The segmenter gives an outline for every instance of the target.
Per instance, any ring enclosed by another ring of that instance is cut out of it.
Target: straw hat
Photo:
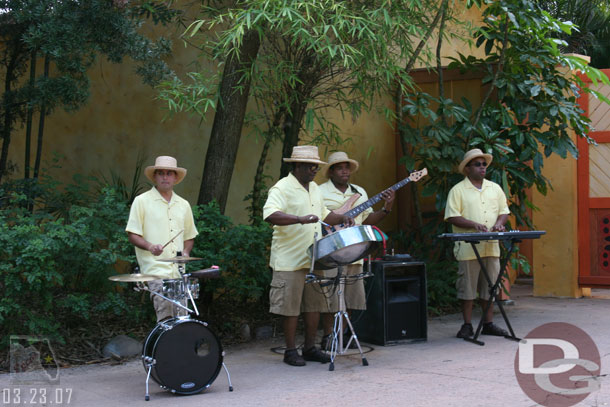
[[[154,172],[161,169],[166,170],[171,170],[175,171],[177,175],[175,184],[180,183],[184,178],[187,172],[186,168],[177,167],[177,160],[170,156],[158,156],[155,161],[155,165],[146,167],[144,171],[145,176],[154,183]]]
[[[491,162],[493,158],[491,154],[484,154],[481,150],[477,148],[478,149],[472,149],[466,152],[463,159],[458,167],[458,172],[465,174],[464,171],[465,167],[468,163],[474,159],[479,158],[484,158],[488,167]]]
[[[331,154],[328,158],[328,163],[323,169],[323,173],[326,178],[329,178],[329,171],[332,165],[345,162],[349,163],[350,167],[351,173],[353,173],[357,171],[359,167],[359,163],[355,160],[349,158],[345,152],[338,151]]]
[[[293,147],[292,154],[290,158],[282,158],[286,162],[295,162],[314,163],[323,165],[327,163],[322,161],[321,161],[319,157],[318,150],[318,146],[311,146],[306,145],[302,146],[297,146]]]

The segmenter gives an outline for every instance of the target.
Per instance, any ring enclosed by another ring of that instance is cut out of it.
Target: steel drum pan
[[[350,264],[365,257],[375,249],[379,241],[373,228],[369,225],[359,225],[337,231],[318,240],[316,244],[315,262],[314,269],[321,270],[336,268],[337,266]],[[309,253],[311,256],[314,245],[309,246]]]

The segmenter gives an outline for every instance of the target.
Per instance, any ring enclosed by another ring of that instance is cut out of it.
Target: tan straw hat
[[[158,156],[155,161],[155,165],[146,167],[144,171],[146,177],[154,183],[154,171],[162,169],[167,170],[171,170],[175,171],[177,175],[175,184],[180,183],[184,178],[187,172],[186,168],[177,167],[177,161],[174,157],[168,156]]]
[[[491,162],[493,158],[491,154],[484,154],[481,150],[477,148],[478,149],[472,149],[466,152],[463,159],[458,167],[458,172],[464,174],[464,170],[467,164],[474,159],[481,157],[485,159],[488,167]]]
[[[329,171],[332,165],[345,162],[349,163],[351,172],[352,173],[356,172],[359,168],[359,164],[356,160],[350,159],[346,153],[341,151],[339,151],[331,154],[328,158],[328,163],[322,170],[325,177],[329,179]]]
[[[282,158],[286,162],[295,162],[314,163],[323,165],[327,163],[322,161],[319,159],[318,148],[319,147],[315,146],[303,145],[305,146],[297,146],[293,147],[292,154],[290,158]]]

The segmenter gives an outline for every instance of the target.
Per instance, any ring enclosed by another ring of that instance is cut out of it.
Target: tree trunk
[[[254,180],[251,202],[251,214],[252,218],[251,220],[253,224],[257,224],[263,216],[263,205],[261,197],[263,186],[264,167],[271,144],[272,137],[268,135],[265,140],[258,164]]]
[[[290,113],[286,115],[283,128],[284,132],[284,137],[282,153],[282,158],[287,158],[291,156],[293,147],[298,145],[299,136],[307,105],[308,98],[304,97],[299,97],[298,100],[293,103],[290,109]],[[292,163],[288,163],[282,160],[280,174],[280,178],[287,176],[292,167]]]
[[[27,110],[26,125],[25,153],[24,160],[24,175],[25,179],[30,178],[30,156],[31,146],[32,124],[33,115],[34,107],[30,105]],[[30,65],[30,77],[29,82],[31,87],[34,88],[35,84],[36,68],[37,53],[34,49],[31,54]],[[28,192],[28,198],[29,196],[29,190]]]
[[[39,126],[38,131],[37,148],[33,178],[38,179],[40,167],[43,141],[44,125],[46,113],[46,104],[43,100],[40,110]],[[49,74],[50,59],[49,54],[45,55],[44,68],[44,79],[48,78]]]
[[[2,102],[4,111],[2,128],[1,129],[1,134],[3,141],[2,146],[2,150],[0,154],[0,182],[7,171],[8,151],[11,139],[12,126],[14,119],[14,102],[13,100],[14,96],[11,87],[12,82],[15,80],[16,58],[13,58],[9,63],[6,68],[4,93]]]
[[[224,213],[231,179],[240,140],[244,117],[249,96],[250,76],[243,73],[250,69],[256,58],[260,44],[260,39],[257,31],[250,31],[245,34],[238,54],[229,58],[226,62],[220,87],[220,98],[209,141],[197,204],[204,204],[216,199],[222,214]]]

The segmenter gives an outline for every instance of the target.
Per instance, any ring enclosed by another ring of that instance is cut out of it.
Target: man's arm
[[[333,211],[331,211],[324,220],[325,223],[332,225],[342,224],[347,226],[350,227],[355,225],[355,223],[353,219],[345,215],[341,215],[336,213]]]
[[[475,229],[480,232],[487,232],[488,230],[486,226],[482,224],[469,220],[461,216],[456,217],[451,217],[446,219],[446,221],[456,226],[467,229]]]
[[[314,223],[318,222],[319,218],[315,215],[311,214],[310,215],[300,216],[288,214],[280,211],[276,211],[267,217],[265,221],[274,225],[281,226],[291,225],[296,224],[301,224]]]
[[[153,255],[158,256],[163,252],[163,248],[161,244],[152,244],[146,240],[141,236],[131,232],[127,232],[128,234],[128,239],[130,243],[139,248],[143,250],[150,251]]]
[[[191,252],[194,245],[194,239],[188,239],[183,242],[183,256],[189,257]]]

